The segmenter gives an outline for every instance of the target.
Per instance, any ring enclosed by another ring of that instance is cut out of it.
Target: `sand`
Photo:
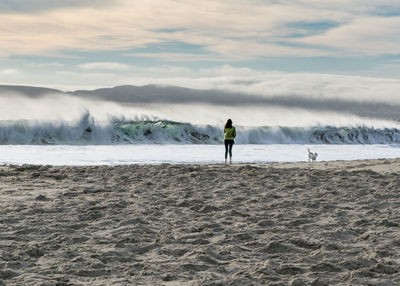
[[[349,161],[306,163],[279,163],[257,165],[137,165],[105,167],[0,166],[0,285],[294,285],[400,285],[400,159],[386,160]]]

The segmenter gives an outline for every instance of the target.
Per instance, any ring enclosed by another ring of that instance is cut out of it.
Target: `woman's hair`
[[[232,128],[232,120],[230,119],[228,119],[225,125],[225,128]]]

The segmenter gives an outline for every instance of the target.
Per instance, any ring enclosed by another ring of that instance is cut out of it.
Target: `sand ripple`
[[[14,166],[0,166],[0,285],[294,285],[400,285],[400,195],[399,160],[373,160],[362,162],[339,162],[304,164],[233,165],[182,165],[91,167]]]

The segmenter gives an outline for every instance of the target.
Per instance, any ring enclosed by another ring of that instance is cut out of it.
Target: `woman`
[[[226,165],[227,161],[228,150],[229,152],[230,163],[232,163],[232,147],[234,143],[234,139],[236,135],[236,130],[234,126],[232,126],[232,120],[230,119],[228,119],[226,123],[224,128],[224,132],[225,154],[225,163]]]

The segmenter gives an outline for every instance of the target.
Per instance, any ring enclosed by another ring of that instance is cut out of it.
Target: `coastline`
[[[181,164],[62,167],[27,165],[19,166],[0,166],[0,285],[14,285],[44,283],[64,285],[252,285],[394,285],[400,282],[399,236],[400,216],[400,159],[376,159],[372,160],[254,164]]]

